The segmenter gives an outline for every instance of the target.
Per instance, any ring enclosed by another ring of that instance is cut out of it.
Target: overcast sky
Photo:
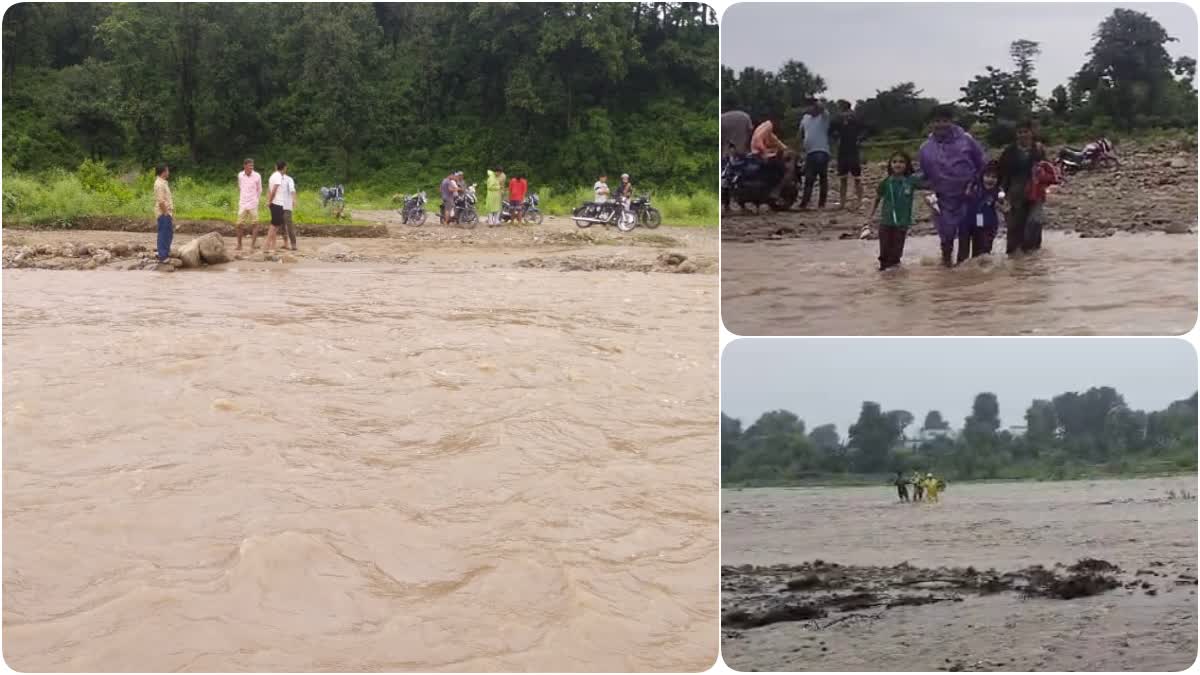
[[[1024,337],[987,339],[950,338],[884,339],[741,339],[730,343],[724,351],[721,370],[722,410],[748,426],[764,412],[782,408],[794,412],[811,428],[823,423],[835,423],[842,437],[857,418],[863,400],[877,401],[886,409],[906,409],[915,416],[917,429],[929,410],[938,409],[954,428],[960,428],[976,394],[987,390],[997,394],[1004,426],[1022,425],[1025,410],[1034,398],[1048,398],[1066,391],[1083,391],[1092,386],[1114,386],[1133,409],[1157,410],[1196,391],[1197,360],[1191,345],[1180,339],[1109,339],[1101,338],[1045,339]]]
[[[1191,8],[1181,3],[919,3],[844,3],[743,3],[730,6],[721,19],[722,63],[738,71],[750,65],[774,71],[789,59],[797,59],[826,80],[828,99],[861,100],[901,82],[912,81],[929,96],[945,101],[958,99],[962,85],[989,65],[1010,69],[1009,44],[1018,38],[1041,42],[1042,53],[1036,64],[1040,93],[1047,97],[1056,84],[1065,84],[1086,60],[1099,24],[1118,7],[1145,12],[1158,21],[1177,42],[1166,45],[1172,57],[1197,56],[1197,19]]]

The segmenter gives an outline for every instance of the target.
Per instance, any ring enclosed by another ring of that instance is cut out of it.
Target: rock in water
[[[340,243],[332,243],[321,248],[318,252],[318,257],[323,260],[344,260],[349,258],[352,253],[352,249],[344,244]]]
[[[211,265],[225,263],[229,261],[229,257],[225,249],[223,238],[219,232],[210,232],[195,240],[199,248],[200,256],[204,263]]]
[[[201,257],[199,239],[194,239],[180,247],[178,256],[182,261],[183,268],[199,268],[203,262]],[[174,256],[174,250],[171,255]]]
[[[1165,232],[1169,234],[1188,234],[1190,229],[1187,223],[1183,222],[1175,222],[1167,225],[1164,229]]]

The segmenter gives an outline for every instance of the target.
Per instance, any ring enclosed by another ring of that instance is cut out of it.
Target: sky
[[[927,95],[947,102],[961,96],[960,88],[988,65],[1010,70],[1009,44],[1018,38],[1041,42],[1042,53],[1036,64],[1040,95],[1046,97],[1057,84],[1064,84],[1085,63],[1098,25],[1118,7],[1144,12],[1158,21],[1177,42],[1166,45],[1173,59],[1185,55],[1197,58],[1197,19],[1190,7],[1180,3],[1098,3],[1076,2],[1034,3],[743,3],[730,6],[721,20],[722,63],[738,71],[749,65],[774,71],[789,59],[799,60],[827,81],[826,98],[858,101],[901,82],[912,81]]]
[[[1048,399],[1066,391],[1083,391],[1092,386],[1112,386],[1122,394],[1130,407],[1147,411],[1161,409],[1173,401],[1189,397],[1197,388],[1197,364],[1194,349],[1182,339],[1024,338],[885,338],[875,339],[829,338],[740,339],[730,343],[723,352],[721,377],[722,411],[750,425],[764,412],[783,408],[797,414],[811,428],[826,423],[835,423],[842,437],[857,418],[864,399],[879,402],[885,410],[905,409],[914,415],[918,429],[929,409],[939,409],[953,428],[960,429],[976,394],[987,390],[997,394],[1003,426],[1024,425],[1024,412],[1034,398]]]

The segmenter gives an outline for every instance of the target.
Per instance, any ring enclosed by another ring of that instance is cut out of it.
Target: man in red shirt
[[[524,213],[523,204],[527,190],[527,181],[522,172],[516,172],[509,183],[509,193],[510,203],[517,222],[522,224]]]

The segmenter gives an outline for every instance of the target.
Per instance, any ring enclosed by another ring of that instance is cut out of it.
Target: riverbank
[[[1118,233],[1165,232],[1175,234],[1195,234],[1197,225],[1197,162],[1194,142],[1184,139],[1164,139],[1151,142],[1131,141],[1116,148],[1122,165],[1113,171],[1085,171],[1068,177],[1065,184],[1054,188],[1046,202],[1046,229],[1082,237],[1108,237]],[[793,239],[835,240],[860,238],[867,223],[876,187],[886,176],[883,163],[873,162],[864,166],[863,201],[857,211],[840,209],[839,180],[831,170],[829,198],[826,209],[796,210],[777,212],[766,209],[743,211],[735,207],[724,215],[722,223],[722,240],[726,242],[750,242]],[[921,198],[913,204],[916,222],[909,236],[934,235],[931,211]],[[848,188],[853,198],[853,181]]]
[[[1148,478],[1196,477],[1196,466],[1171,470],[1155,469],[1107,472],[1102,470],[1090,471],[1084,469],[1077,471],[1068,471],[1063,475],[1019,476],[967,479],[950,479],[954,485],[979,485],[1085,481],[1106,480],[1122,480]],[[848,476],[831,475],[798,480],[722,482],[722,489],[737,490],[778,488],[785,489],[800,489],[832,487],[892,487],[894,474],[873,476],[852,475]],[[939,476],[944,475],[934,469],[929,469]],[[909,475],[911,470],[903,475]]]

